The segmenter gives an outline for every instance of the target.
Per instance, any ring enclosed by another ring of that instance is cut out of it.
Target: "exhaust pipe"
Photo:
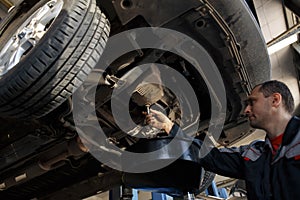
[[[0,180],[0,191],[5,190],[20,183],[24,182],[39,176],[47,172],[48,171],[64,165],[64,162],[68,157],[73,156],[79,156],[84,154],[88,152],[88,149],[84,146],[79,137],[78,137],[73,140],[66,142],[65,146],[62,147],[62,153],[59,154],[49,159],[45,160],[41,160],[28,166],[28,165],[20,169],[11,176],[8,178],[4,178],[4,180]]]
[[[46,171],[48,171],[62,165],[58,164],[62,161],[66,160],[68,157],[73,156],[78,156],[83,155],[83,154],[88,152],[88,150],[83,144],[80,138],[78,137],[74,140],[70,140],[72,141],[68,142],[66,150],[62,153],[48,160],[44,161],[39,161],[38,165],[39,163],[40,168]]]

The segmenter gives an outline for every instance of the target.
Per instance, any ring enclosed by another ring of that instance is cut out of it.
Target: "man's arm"
[[[220,175],[239,179],[243,179],[245,178],[244,169],[244,162],[243,158],[239,152],[232,148],[225,148],[219,149],[214,147],[211,150],[207,155],[200,160],[201,165],[205,170],[213,172]]]
[[[244,163],[242,155],[241,157],[241,152],[239,148],[226,148],[220,149],[216,148],[212,148],[209,152],[205,157],[201,158],[201,164],[205,170],[210,171],[216,173],[220,175],[227,176],[240,179],[244,179]],[[146,120],[147,124],[157,128],[165,130],[166,133],[170,135],[180,134],[184,134],[180,127],[172,122],[169,118],[162,113],[158,111],[151,109],[150,114],[146,115]],[[202,146],[203,149],[208,147]],[[204,145],[206,144],[201,144]]]

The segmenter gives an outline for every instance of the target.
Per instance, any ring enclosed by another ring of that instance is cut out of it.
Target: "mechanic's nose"
[[[244,114],[247,115],[249,115],[251,111],[251,106],[249,105],[247,105],[244,110]]]

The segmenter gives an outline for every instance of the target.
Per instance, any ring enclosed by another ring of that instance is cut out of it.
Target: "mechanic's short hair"
[[[262,92],[265,97],[268,97],[275,93],[277,93],[281,94],[283,100],[283,104],[285,108],[288,113],[292,114],[294,110],[294,100],[289,88],[287,86],[285,83],[275,80],[270,80],[272,81],[267,81],[263,83],[256,86],[254,87],[261,86],[259,90],[261,92]]]

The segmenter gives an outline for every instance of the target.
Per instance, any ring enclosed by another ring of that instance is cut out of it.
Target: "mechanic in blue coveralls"
[[[254,141],[248,145],[237,148],[221,148],[223,149],[213,148],[205,157],[201,159],[201,165],[207,170],[224,176],[246,180],[247,195],[249,200],[265,200],[269,199],[280,200],[300,200],[300,119],[292,115],[294,108],[294,101],[289,88],[283,83],[275,80],[266,82],[255,86],[248,98],[246,107],[244,111],[248,118],[252,127],[264,130],[266,133],[265,141]],[[146,122],[154,127],[165,130],[168,134],[173,135],[180,131],[180,128],[161,112],[152,110],[146,117]]]

